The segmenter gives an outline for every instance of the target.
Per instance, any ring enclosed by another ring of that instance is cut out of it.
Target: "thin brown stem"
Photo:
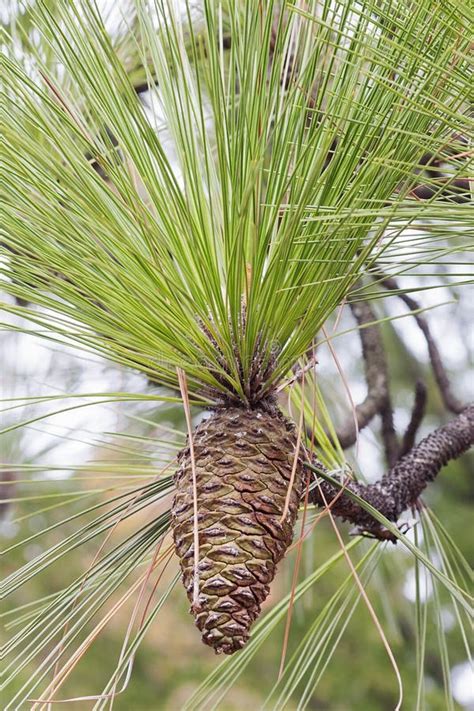
[[[393,417],[389,386],[389,380],[386,356],[379,327],[376,323],[376,317],[369,303],[365,301],[350,302],[351,311],[358,324],[367,386],[367,394],[364,400],[356,406],[355,411],[357,426],[352,415],[336,432],[337,436],[342,448],[346,449],[355,443],[358,432],[368,425],[377,414],[382,416],[382,432],[387,461],[390,467],[397,459],[398,445],[393,424]]]
[[[396,280],[392,277],[390,277],[377,270],[376,277],[380,279],[381,285],[386,289],[395,293],[409,308],[412,312],[417,324],[424,335],[427,345],[433,373],[445,406],[448,410],[456,414],[461,413],[465,406],[452,392],[451,385],[438,348],[436,343],[432,335],[427,319],[420,311],[420,306],[418,302],[400,288]]]
[[[415,441],[417,432],[425,414],[427,397],[427,389],[423,382],[419,381],[416,383],[415,392],[414,403],[411,415],[410,421],[404,434],[399,454],[399,458],[405,455],[413,448]]]

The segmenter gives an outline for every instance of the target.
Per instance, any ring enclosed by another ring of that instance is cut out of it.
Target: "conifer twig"
[[[414,504],[429,482],[433,481],[446,463],[461,456],[474,444],[474,405],[469,405],[451,421],[435,430],[415,446],[392,467],[375,484],[367,484],[352,482],[346,484],[346,488],[370,504],[389,520],[395,522],[405,510]],[[344,492],[335,502],[332,508],[333,514],[356,525],[362,530],[368,532],[375,537],[393,540],[373,517]],[[321,481],[320,485],[326,499],[330,501],[337,496],[340,488],[326,481]],[[310,493],[310,501],[319,506],[324,507],[324,501],[317,486]],[[313,460],[313,465],[323,473],[328,472],[321,463]]]
[[[413,297],[403,291],[399,286],[395,279],[386,275],[377,268],[376,276],[384,288],[395,293],[409,308],[413,313],[416,322],[423,334],[427,343],[428,351],[435,379],[437,384],[445,406],[451,412],[458,414],[465,408],[464,404],[456,397],[452,391],[450,382],[439,351],[426,318],[420,311],[420,305]]]
[[[414,445],[417,432],[425,414],[427,397],[427,391],[426,387],[422,381],[417,381],[415,388],[415,394],[413,407],[411,415],[410,421],[404,434],[398,457],[402,457],[410,451]]]
[[[369,424],[376,415],[380,414],[382,418],[382,432],[388,465],[395,463],[397,457],[398,445],[393,424],[392,408],[389,387],[389,382],[387,362],[379,326],[375,323],[377,319],[370,304],[366,301],[357,301],[350,304],[351,311],[358,324],[367,386],[367,394],[365,398],[355,409],[357,427],[352,416],[335,432],[342,448],[346,449],[355,443],[358,432]]]

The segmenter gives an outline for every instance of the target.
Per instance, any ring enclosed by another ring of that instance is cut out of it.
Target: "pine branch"
[[[434,431],[414,447],[383,475],[380,481],[373,484],[366,484],[355,482],[348,483],[346,488],[370,504],[389,520],[395,522],[406,509],[415,504],[428,483],[434,480],[444,465],[449,461],[457,458],[467,451],[474,443],[474,405],[469,405],[455,419]],[[318,486],[311,491],[310,498],[311,502],[321,507],[325,507],[324,498],[329,502],[333,501],[331,508],[333,514],[356,525],[362,530],[368,532],[375,537],[393,540],[374,518],[357,503],[344,493],[340,494],[341,488],[326,481],[319,481]],[[313,460],[314,466],[323,473],[327,471],[321,463]]]
[[[434,375],[445,406],[450,411],[456,414],[461,413],[466,406],[453,394],[447,373],[445,368],[437,345],[433,337],[426,317],[422,313],[417,313],[420,309],[419,303],[409,295],[403,292],[395,279],[386,275],[377,268],[376,276],[384,288],[395,293],[411,310],[416,321],[425,338]]]
[[[417,381],[415,389],[415,394],[414,403],[411,416],[410,421],[404,434],[402,443],[400,448],[399,457],[403,456],[411,450],[415,443],[415,438],[426,411],[427,391],[426,387],[422,381]]]
[[[386,460],[389,467],[393,466],[399,457],[399,445],[394,423],[393,410],[391,401],[388,396],[381,410],[381,418],[382,424],[381,433],[384,446]]]
[[[380,414],[382,418],[382,433],[387,459],[389,466],[395,463],[397,457],[398,445],[393,424],[392,408],[389,387],[389,382],[387,362],[379,326],[374,323],[377,319],[369,303],[365,301],[358,301],[350,304],[351,311],[360,328],[359,333],[361,342],[367,388],[367,394],[364,400],[355,407],[357,423],[357,429],[352,415],[336,432],[337,436],[342,448],[346,449],[355,443],[358,432],[368,425],[375,416]]]

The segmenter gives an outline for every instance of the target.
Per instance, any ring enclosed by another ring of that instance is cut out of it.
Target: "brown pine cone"
[[[294,462],[296,438],[294,428],[275,407],[270,411],[230,408],[214,413],[210,418],[200,423],[193,433],[197,486],[199,546],[199,596],[193,605],[194,561],[193,480],[189,446],[180,453],[178,469],[175,476],[176,492],[172,510],[172,532],[183,575],[183,580],[197,625],[202,633],[203,641],[219,652],[230,654],[242,648],[249,638],[250,626],[260,613],[261,605],[269,593],[269,585],[275,575],[277,565],[290,545],[302,490],[302,462],[298,460],[286,519],[281,522]]]

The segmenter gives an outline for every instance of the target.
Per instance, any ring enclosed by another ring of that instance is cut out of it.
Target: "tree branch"
[[[450,411],[457,414],[463,411],[465,405],[452,393],[450,382],[439,351],[430,329],[426,317],[420,313],[416,313],[420,308],[418,302],[409,295],[403,292],[394,278],[386,276],[384,273],[377,269],[376,275],[379,279],[383,287],[391,291],[396,292],[398,297],[410,308],[417,323],[425,338],[434,375],[445,406]]]
[[[360,328],[359,332],[364,362],[365,375],[368,388],[366,398],[355,408],[357,427],[352,416],[337,430],[336,434],[342,448],[346,449],[354,444],[357,438],[357,433],[369,424],[376,415],[380,414],[382,418],[382,432],[386,455],[389,466],[395,463],[397,457],[398,445],[393,424],[392,408],[389,387],[388,370],[385,353],[379,326],[375,323],[376,317],[369,303],[365,301],[358,301],[349,304],[354,317]]]
[[[393,412],[393,408],[389,394],[382,408],[381,413],[382,427],[381,431],[385,452],[385,457],[389,467],[393,466],[399,457],[399,446],[394,423]]]
[[[474,405],[469,405],[452,421],[437,429],[425,438],[383,475],[380,481],[373,484],[365,484],[357,482],[349,482],[346,488],[362,498],[376,509],[389,520],[395,522],[404,511],[414,504],[429,482],[433,481],[441,469],[449,460],[458,458],[474,444]],[[356,525],[361,529],[376,537],[385,539],[390,538],[377,521],[356,502],[344,493],[340,494],[340,488],[326,481],[318,481],[318,487],[310,491],[310,502],[324,508],[324,498],[329,502],[334,500],[331,510],[333,514]],[[313,460],[313,464],[323,473],[327,471],[321,463]]]
[[[425,414],[427,397],[427,389],[423,382],[417,381],[415,389],[415,394],[414,403],[411,416],[410,421],[404,434],[402,443],[399,454],[400,458],[410,451],[414,445],[417,432]]]

